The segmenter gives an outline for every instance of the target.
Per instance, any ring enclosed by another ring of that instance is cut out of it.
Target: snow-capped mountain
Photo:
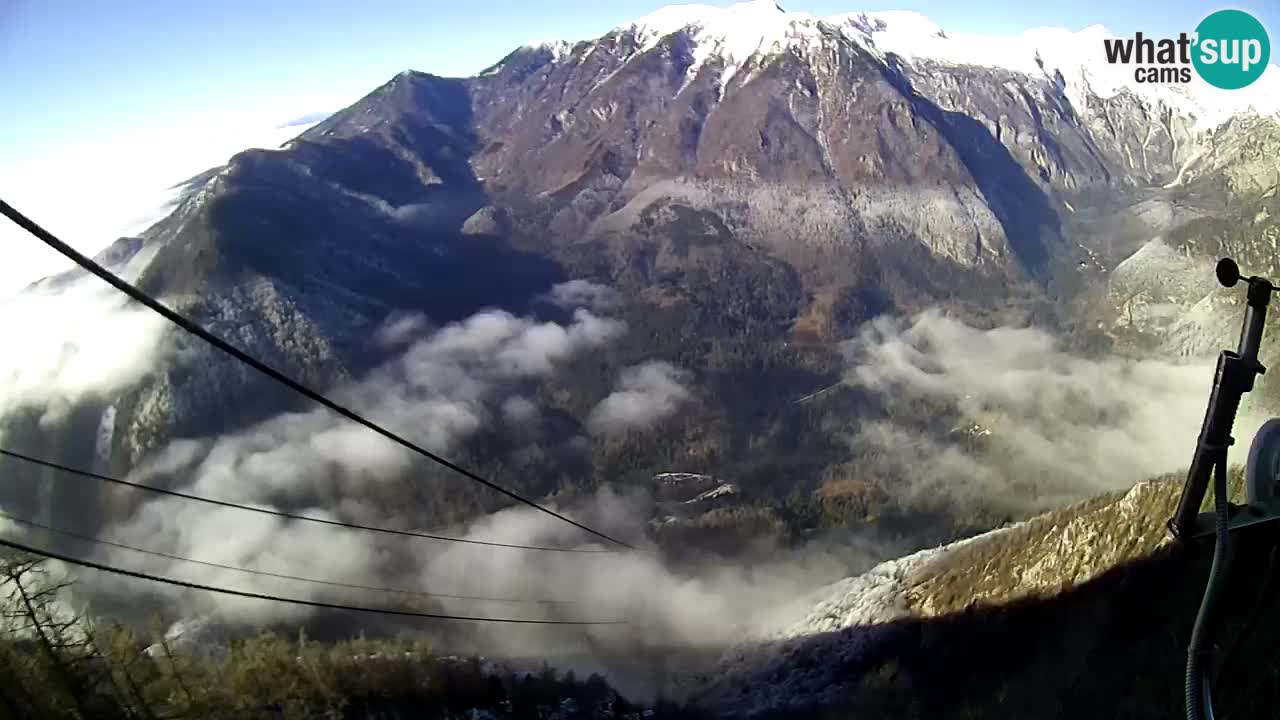
[[[822,17],[803,12],[790,12],[770,0],[751,0],[724,7],[696,4],[666,6],[614,30],[635,33],[641,52],[654,48],[674,33],[684,33],[691,42],[693,61],[685,71],[690,80],[708,61],[721,63],[721,85],[727,85],[739,69],[757,55],[768,55],[790,50],[803,52],[821,50],[824,38],[836,33],[883,59],[893,55],[907,61],[1005,69],[1058,82],[1077,109],[1086,107],[1089,94],[1105,99],[1126,91],[1153,103],[1163,103],[1194,118],[1199,129],[1210,130],[1233,115],[1247,111],[1271,116],[1280,111],[1280,73],[1274,66],[1252,85],[1240,91],[1220,90],[1193,75],[1188,85],[1137,82],[1131,68],[1106,62],[1103,41],[1116,36],[1100,24],[1077,31],[1052,27],[1033,28],[1016,35],[947,32],[926,16],[914,11],[853,11]],[[570,55],[573,44],[566,40],[533,42],[526,47],[550,49],[559,61]]]
[[[1090,287],[1149,238],[1099,231],[1098,217],[1147,203],[1177,206],[1177,225],[1214,215],[1214,204],[1261,192],[1273,176],[1277,72],[1273,67],[1253,88],[1216,99],[1203,87],[1167,88],[1134,85],[1103,61],[1100,26],[1074,32],[1041,28],[1008,39],[951,33],[913,12],[850,12],[823,18],[785,11],[769,1],[724,6],[670,5],[588,41],[543,41],[517,49],[476,77],[455,80],[406,71],[277,150],[248,150],[192,182],[170,215],[116,249],[134,259],[139,284],[318,384],[359,373],[378,361],[366,342],[372,329],[393,311],[416,311],[442,323],[491,305],[527,310],[557,281],[584,276],[617,289],[636,335],[667,338],[671,344],[638,345],[629,352],[679,355],[692,339],[750,341],[755,348],[784,348],[789,340],[829,344],[879,313],[912,311],[935,303],[1008,321],[1066,322],[1071,311],[1046,293],[1047,284]],[[285,398],[258,386],[261,380],[199,349],[166,355],[125,398],[100,398],[116,425],[87,434],[113,440],[113,466],[125,469],[173,436],[197,431],[219,417],[238,424],[276,412]],[[792,380],[797,398],[837,380],[834,360],[816,382]],[[709,416],[726,428],[737,420],[728,400],[710,400]],[[711,350],[687,361],[700,373],[723,361]],[[1105,298],[1100,328],[1126,313]],[[1249,219],[1275,223],[1260,205]]]
[[[372,339],[388,318],[421,315],[434,328],[493,308],[541,320],[558,317],[547,292],[570,279],[607,286],[626,336],[555,378],[528,379],[527,395],[543,405],[534,438],[477,432],[456,456],[535,498],[578,493],[593,483],[634,484],[675,468],[708,483],[668,504],[675,543],[702,546],[873,520],[886,505],[917,546],[1000,521],[959,519],[966,508],[919,509],[889,479],[870,477],[829,484],[832,469],[852,464],[847,432],[863,421],[933,411],[832,394],[798,405],[842,381],[847,365],[836,344],[881,314],[908,315],[931,305],[986,326],[1036,323],[1106,344],[1133,297],[1185,312],[1203,289],[1195,262],[1225,248],[1248,248],[1253,265],[1276,262],[1274,201],[1276,70],[1224,106],[1203,89],[1138,87],[1102,63],[1101,27],[1075,32],[1041,29],[1001,40],[946,32],[918,14],[854,12],[820,19],[756,1],[724,8],[673,5],[585,41],[550,41],[521,46],[476,77],[448,78],[405,71],[276,150],[248,150],[193,180],[170,215],[109,251],[147,290],[290,375],[322,388],[369,373],[394,353]],[[5,438],[45,457],[123,475],[177,438],[213,438],[301,408],[296,398],[213,351],[165,330],[125,387],[77,387],[59,436],[38,407],[4,418]],[[374,484],[345,475],[333,487],[369,489],[370,497],[342,498],[367,516],[433,528],[496,509],[499,501],[412,469]],[[592,441],[591,413],[624,367],[663,360],[687,374],[688,400],[669,421],[619,439]],[[892,623],[905,573],[920,556],[849,583],[873,583],[875,602],[829,600],[810,624],[832,633],[856,618]],[[1174,270],[1187,296],[1170,302],[1146,275]],[[1170,317],[1167,326],[1190,336],[1217,317],[1210,313]],[[132,510],[79,492],[83,505],[105,518]],[[1165,242],[1139,255],[1109,283],[1111,271],[1148,241],[1158,225]],[[281,499],[302,508],[335,504],[302,492]],[[1248,243],[1233,234],[1238,217],[1248,217]],[[1101,295],[1086,317],[1075,301]],[[501,414],[480,406],[477,417],[496,421]],[[18,510],[45,502],[23,495]]]
[[[1180,192],[1199,183],[1236,194],[1253,192],[1267,174],[1266,117],[1238,115],[1215,127],[1204,107],[1274,113],[1276,71],[1226,105],[1208,103],[1203,87],[1148,89],[1116,76],[1102,59],[1102,27],[1075,32],[1040,29],[1000,40],[945,31],[915,12],[853,12],[821,18],[754,1],[722,8],[697,5],[668,6],[591,40],[538,42],[517,49],[475,78],[449,79],[406,71],[277,150],[244,152],[194,180],[170,215],[121,247],[147,263],[135,269],[140,284],[216,327],[234,328],[250,347],[321,384],[371,366],[367,335],[390,312],[412,309],[444,322],[489,305],[529,309],[554,281],[585,276],[618,289],[636,332],[672,338],[671,350],[719,336],[773,348],[790,339],[829,343],[880,312],[909,312],[943,299],[965,313],[1000,306],[1010,320],[1063,317],[1042,289],[1048,280],[1090,283],[1138,246],[1100,233],[1075,209],[1124,207],[1140,195]],[[123,398],[102,398],[116,425],[91,434],[113,439],[113,466],[126,469],[174,434],[192,433],[219,417],[243,423],[276,411],[283,397],[258,387],[260,380],[197,348],[168,356]],[[472,281],[480,269],[511,274],[503,283]],[[735,414],[725,405],[709,415],[731,425]],[[1183,220],[1208,211],[1181,200]],[[637,346],[633,353],[663,353],[661,346]],[[802,398],[816,385],[805,381],[793,393]]]
[[[824,240],[835,243],[856,219],[898,225],[949,260],[979,265],[1009,251],[1034,266],[1061,219],[1079,204],[1075,196],[1187,183],[1215,167],[1216,135],[1233,116],[1259,115],[1274,123],[1280,106],[1280,72],[1271,67],[1260,81],[1242,91],[1218,91],[1196,78],[1186,87],[1136,83],[1130,71],[1104,61],[1105,28],[1094,26],[1078,32],[1041,27],[1010,38],[947,32],[916,12],[851,12],[824,18],[785,11],[771,2],[747,2],[723,8],[700,5],[669,6],[614,29],[600,39],[523,47],[484,73],[477,84],[480,114],[491,108],[508,138],[479,158],[487,186],[496,192],[568,193],[576,184],[591,184],[590,195],[558,218],[564,230],[609,230],[661,195],[689,198],[701,192],[754,205],[806,206],[822,219]],[[600,177],[590,171],[602,167],[582,153],[591,151],[607,162]],[[604,196],[612,198],[607,213],[597,208]]]
[[[866,45],[886,54],[892,53],[910,61],[1003,68],[1033,76],[1040,75],[1059,83],[1075,108],[1085,109],[1090,95],[1105,99],[1127,92],[1153,104],[1160,103],[1194,118],[1197,129],[1211,130],[1234,114],[1245,112],[1273,115],[1280,111],[1280,72],[1273,66],[1257,83],[1239,91],[1227,91],[1210,86],[1193,73],[1192,82],[1186,85],[1135,82],[1133,67],[1106,63],[1103,40],[1116,36],[1103,26],[1097,24],[1078,31],[1047,27],[1030,29],[1016,36],[1005,36],[947,32],[922,15],[907,11],[853,13],[827,19],[853,29]]]

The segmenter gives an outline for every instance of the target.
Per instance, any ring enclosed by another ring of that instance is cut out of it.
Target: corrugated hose
[[[1216,623],[1222,586],[1228,573],[1230,563],[1229,512],[1227,472],[1227,450],[1225,446],[1220,449],[1214,468],[1215,528],[1215,546],[1211,567],[1199,610],[1197,614],[1188,648],[1185,681],[1185,706],[1187,720],[1213,720],[1210,662],[1211,649],[1209,639]]]

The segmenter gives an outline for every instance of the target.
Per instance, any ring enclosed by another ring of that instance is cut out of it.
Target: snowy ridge
[[[698,4],[666,6],[620,29],[634,31],[642,51],[650,49],[672,34],[685,30],[694,44],[694,61],[687,72],[691,79],[708,60],[717,58],[724,62],[720,87],[725,87],[743,64],[758,53],[765,54],[798,45],[812,44],[821,37],[821,20],[812,14],[787,12],[770,0],[753,0],[723,8]]]
[[[712,58],[722,62],[721,87],[726,87],[744,63],[757,54],[768,54],[790,48],[804,50],[819,47],[825,36],[839,34],[883,59],[890,53],[911,62],[929,61],[947,64],[1001,68],[1054,81],[1078,111],[1091,94],[1105,99],[1127,91],[1153,105],[1162,104],[1193,118],[1199,129],[1212,129],[1237,113],[1252,112],[1264,115],[1280,115],[1280,68],[1270,64],[1262,78],[1246,89],[1231,91],[1216,89],[1195,76],[1189,85],[1136,83],[1132,66],[1108,64],[1104,54],[1103,39],[1115,36],[1099,24],[1078,31],[1049,27],[1032,28],[1018,35],[991,35],[975,33],[949,33],[925,16],[913,11],[852,12],[823,17],[801,12],[788,12],[769,0],[754,0],[723,7],[700,4],[669,5],[614,30],[634,33],[643,53],[674,33],[684,32],[692,42],[694,62],[687,71],[690,79]],[[556,51],[558,59],[568,50]]]
[[[1104,54],[1104,39],[1116,36],[1101,25],[1093,25],[1079,31],[1050,27],[1033,28],[1014,36],[970,33],[947,33],[922,14],[906,11],[849,13],[826,18],[874,52],[891,53],[909,60],[1002,68],[1029,75],[1042,75],[1059,83],[1068,99],[1079,111],[1089,93],[1105,99],[1127,91],[1149,102],[1177,108],[1194,117],[1200,129],[1211,129],[1237,113],[1280,114],[1280,69],[1272,63],[1262,77],[1248,88],[1232,91],[1214,88],[1192,73],[1192,82],[1186,85],[1139,83],[1134,80],[1133,66],[1108,64]]]
[[[781,613],[777,625],[759,629],[725,654],[695,694],[696,702],[725,715],[751,716],[786,709],[803,710],[846,698],[847,688],[859,682],[869,659],[890,655],[912,621],[953,615],[963,609],[959,602],[1000,605],[1024,598],[1058,594],[1066,587],[1078,587],[1119,565],[1147,556],[1170,541],[1164,525],[1180,495],[1180,482],[1146,481],[1111,495],[1105,502],[1088,501],[962,540],[884,562],[862,574],[841,580],[796,601],[790,613]],[[956,582],[963,585],[958,597],[949,592]]]
[[[759,633],[724,654],[710,682],[699,692],[698,702],[727,714],[749,716],[789,707],[804,708],[838,698],[850,680],[847,669],[895,640],[900,630],[893,622],[918,615],[909,597],[916,580],[934,561],[963,546],[1012,530],[1016,525],[950,544],[922,550],[904,557],[883,562],[862,574],[839,581],[796,601],[796,606],[808,609],[788,622]]]
[[[550,52],[557,61],[562,60],[572,52],[573,43],[567,41],[554,39],[548,40],[535,40],[524,43],[521,47],[525,49],[536,50],[544,50]]]
[[[909,555],[880,563],[864,574],[840,580],[815,593],[808,613],[797,621],[769,632],[765,637],[770,640],[787,640],[836,631],[851,627],[888,622],[904,617],[918,614],[911,604],[908,594],[918,576],[927,570],[931,563],[956,550],[977,542],[985,542],[996,536],[1010,532],[1024,523],[1017,523],[945,545],[921,550]]]

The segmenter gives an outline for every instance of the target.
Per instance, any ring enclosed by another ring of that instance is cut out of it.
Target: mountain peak
[[[650,49],[672,34],[684,31],[694,42],[694,61],[688,72],[692,76],[710,58],[719,58],[725,64],[720,83],[726,84],[741,66],[757,53],[767,53],[799,43],[812,42],[821,36],[820,19],[808,13],[787,11],[771,0],[750,0],[725,7],[697,4],[672,5],[666,6],[616,29],[633,32],[642,49]]]
[[[1155,107],[1177,108],[1200,130],[1213,130],[1235,114],[1250,111],[1263,115],[1280,115],[1280,68],[1271,65],[1257,83],[1240,91],[1218,91],[1193,74],[1190,84],[1166,85],[1135,82],[1131,68],[1106,62],[1102,40],[1113,35],[1101,24],[1078,30],[1056,27],[1039,27],[1004,35],[964,32],[949,33],[924,14],[903,10],[849,12],[822,17],[805,12],[790,12],[771,0],[748,0],[730,5],[686,4],[667,5],[613,30],[633,35],[639,52],[652,50],[673,34],[682,33],[689,39],[694,60],[685,71],[691,80],[709,60],[721,64],[719,82],[722,89],[752,57],[794,49],[806,54],[824,46],[825,39],[838,34],[883,59],[892,54],[906,61],[1002,69],[1050,81],[1079,110],[1091,95],[1106,99],[1123,93],[1135,96]],[[524,48],[548,52],[556,62],[572,59],[572,44],[561,41],[526,44]]]
[[[750,0],[725,7],[720,7],[702,4],[667,5],[622,27],[639,30],[646,38],[653,36],[659,38],[681,30],[690,30],[713,36],[731,38],[749,36],[760,38],[776,33],[779,29],[797,22],[816,22],[817,18],[809,14],[788,12],[771,0]]]
[[[827,22],[836,25],[848,25],[868,35],[885,32],[889,32],[912,35],[918,37],[947,37],[943,30],[929,18],[922,13],[906,10],[870,12],[854,12],[836,15],[825,18]]]

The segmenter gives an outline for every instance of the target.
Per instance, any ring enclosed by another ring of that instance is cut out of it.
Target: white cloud
[[[74,403],[89,396],[106,397],[141,379],[168,350],[163,341],[167,321],[91,277],[84,277],[58,292],[44,290],[23,294],[0,302],[0,322],[6,330],[8,352],[0,354],[0,418],[22,407],[43,408],[45,422],[57,421]]]
[[[374,339],[377,344],[383,347],[392,347],[404,344],[424,331],[429,324],[428,319],[420,313],[411,314],[394,314],[386,320],[383,324],[375,333]]]
[[[227,508],[161,500],[143,505],[127,523],[113,527],[106,533],[117,543],[167,552],[205,562],[265,572],[335,580],[377,586],[385,553],[379,546],[380,539],[368,532],[349,532],[309,522],[300,522]],[[121,549],[103,548],[102,553],[118,565],[143,572],[227,588],[311,599],[354,600],[333,588],[250,575],[236,571],[178,562],[162,557],[134,553]],[[252,623],[297,620],[309,615],[311,610],[299,606],[242,599],[204,592],[192,592],[160,586],[148,590],[168,593],[192,617],[214,612],[236,622]],[[97,575],[92,580],[107,591],[128,594],[137,592],[136,582]],[[339,519],[333,512],[311,507],[304,514],[323,519]],[[390,599],[365,596],[354,604],[389,603]]]
[[[102,531],[110,539],[211,562],[366,585],[417,588],[428,592],[580,600],[581,605],[513,605],[442,599],[417,603],[423,610],[511,617],[625,619],[645,625],[652,636],[694,645],[728,644],[746,628],[766,625],[798,595],[843,575],[848,564],[818,552],[803,559],[733,568],[717,563],[704,574],[676,573],[650,553],[569,556],[383,537],[160,497],[138,507],[131,517]],[[623,323],[580,309],[566,326],[489,310],[414,340],[400,358],[335,393],[340,400],[433,449],[446,450],[499,412],[511,422],[529,422],[538,407],[518,391],[524,382],[552,374],[562,362],[610,343],[626,329]],[[225,438],[176,441],[130,477],[141,481],[162,474],[183,479],[174,487],[195,493],[268,508],[289,500],[296,511],[319,517],[387,525],[389,520],[359,499],[369,495],[368,483],[403,474],[411,457],[380,437],[319,411],[286,414]],[[687,397],[682,372],[665,363],[653,362],[624,370],[616,393],[603,404],[597,422],[620,427],[655,421]],[[159,574],[245,590],[361,604],[401,604],[403,597],[385,597],[134,556],[122,550],[103,550],[112,561]],[[476,520],[455,534],[477,540],[600,548],[581,531],[528,508],[513,508]],[[187,614],[240,624],[299,620],[307,609],[172,590],[173,603]],[[606,491],[582,505],[558,509],[607,532],[638,538],[651,511],[645,497],[618,497]],[[510,653],[547,647],[540,629],[465,627],[469,637],[481,645]],[[608,628],[557,628],[557,642],[567,637],[623,652],[635,636]],[[135,593],[137,586],[93,576],[108,592]],[[656,593],[665,600],[657,604],[644,599]],[[630,394],[646,398],[638,407]]]
[[[336,399],[437,452],[445,452],[483,425],[490,416],[489,403],[498,400],[503,388],[524,380],[549,376],[559,364],[576,355],[608,344],[625,332],[625,324],[580,309],[571,324],[540,323],[502,311],[486,311],[447,326],[411,345],[402,356],[360,381],[336,390]],[[335,477],[332,468],[348,468],[347,478],[388,478],[403,473],[409,460],[405,450],[366,430],[318,410],[280,416],[243,432],[212,441],[210,454],[198,470],[197,484],[218,495],[235,486],[248,486],[250,496],[265,497],[268,492],[315,493],[317,478]]]
[[[652,361],[639,365],[625,368],[620,375],[617,388],[594,408],[588,419],[588,427],[596,434],[611,434],[646,428],[674,414],[680,405],[691,396],[685,384],[687,373],[664,361]]]
[[[512,396],[504,401],[502,408],[504,418],[513,425],[526,425],[536,421],[539,415],[538,407],[530,400],[521,396]]]
[[[597,310],[608,310],[617,307],[620,301],[620,296],[613,288],[583,279],[576,279],[554,285],[549,293],[544,296],[546,300],[560,307],[565,308],[585,307]]]
[[[851,567],[864,570],[870,563],[870,557],[840,556],[814,544],[795,554],[785,553],[739,565],[718,560],[702,566],[688,565],[679,571],[667,565],[660,553],[649,551],[566,556],[557,553],[497,552],[478,546],[450,545],[419,553],[418,581],[425,587],[463,587],[483,594],[573,600],[574,604],[548,610],[564,618],[624,619],[644,635],[643,641],[627,629],[604,627],[562,631],[558,639],[584,634],[605,656],[638,647],[637,642],[684,647],[723,646],[741,639],[756,629],[772,627],[791,610],[796,599],[845,575]],[[581,532],[544,514],[525,508],[511,508],[473,521],[466,537],[578,547],[602,547],[585,541]],[[584,503],[571,508],[556,508],[608,533],[632,539],[642,532],[651,510],[649,500],[639,495],[621,495],[606,488]],[[488,644],[514,656],[547,655],[547,636],[539,631],[477,626],[471,630]],[[513,612],[530,613],[529,609],[512,608]]]
[[[103,531],[115,540],[211,562],[368,585],[387,585],[450,593],[582,600],[582,606],[512,605],[443,600],[419,606],[426,610],[506,616],[624,618],[650,625],[659,636],[694,644],[728,643],[743,626],[759,624],[802,590],[839,577],[845,567],[818,553],[806,561],[739,569],[717,567],[704,578],[673,573],[651,554],[567,556],[389,538],[162,498],[139,507],[130,518]],[[562,362],[610,343],[626,329],[621,322],[579,310],[571,324],[541,323],[499,311],[487,311],[439,329],[411,344],[402,357],[335,393],[341,401],[436,450],[444,450],[477,429],[495,410],[513,422],[530,422],[538,407],[516,390],[526,381],[548,376]],[[193,493],[267,507],[289,499],[304,514],[387,526],[389,520],[362,503],[372,481],[403,474],[411,456],[376,435],[319,411],[283,415],[218,440],[176,441],[130,477],[149,480],[160,474],[183,478],[177,487]],[[624,370],[619,393],[604,405],[611,423],[634,425],[659,418],[687,395],[680,370],[656,361]],[[395,604],[403,600],[197,567],[150,557],[141,568],[160,574],[254,591],[367,604]],[[476,520],[456,534],[486,541],[600,547],[580,531],[534,510],[513,508]],[[192,616],[209,614],[230,622],[248,624],[302,618],[306,609],[174,591],[174,602]],[[650,509],[644,497],[617,498],[606,491],[585,505],[560,509],[607,532],[639,537]],[[467,627],[476,640],[510,652],[536,649],[546,636],[518,629],[492,635],[488,628]],[[608,629],[556,629],[580,638],[621,648],[635,639]],[[641,409],[625,399],[628,392],[661,399]],[[135,592],[134,587],[107,579],[104,586],[112,592]],[[111,558],[138,568],[140,559],[111,550]],[[657,589],[663,603],[642,600]]]
[[[698,567],[669,568],[661,554],[646,550],[609,554],[562,554],[390,538],[239,512],[157,501],[140,510],[129,525],[110,531],[112,540],[232,566],[367,585],[489,597],[564,600],[568,604],[500,603],[461,599],[413,599],[411,608],[428,612],[538,619],[625,620],[630,626],[544,628],[480,623],[448,626],[413,624],[415,632],[455,632],[449,637],[487,654],[589,663],[585,670],[603,670],[579,650],[586,643],[602,657],[621,657],[645,647],[717,648],[803,616],[805,597],[825,585],[873,564],[877,552],[808,546],[801,552],[782,552],[739,565],[717,560]],[[188,565],[108,549],[105,554],[126,566],[154,573],[243,590],[366,605],[405,607],[405,597],[331,588]],[[594,549],[602,548],[578,530],[540,512],[520,506],[475,519],[458,534],[467,539]],[[302,620],[311,609],[162,588],[185,618],[202,617],[242,627],[268,622]],[[648,499],[638,495],[621,496],[605,489],[573,507],[551,506],[610,534],[633,538],[642,533],[650,508]],[[632,667],[610,667],[614,681],[641,695],[652,691],[653,670],[641,659]],[[136,593],[138,585],[94,574],[93,579],[111,592]],[[306,512],[331,519],[336,515],[313,509]],[[565,649],[577,657],[559,657]]]
[[[0,197],[81,252],[92,255],[122,236],[138,234],[169,213],[178,193],[173,186],[199,173],[227,162],[233,154],[252,147],[275,148],[309,128],[305,126],[279,127],[282,123],[316,107],[300,108],[296,104],[289,107],[232,111],[196,117],[178,117],[162,131],[155,128],[120,133],[106,139],[96,136],[22,157],[0,159]],[[71,263],[6,219],[0,218],[0,245],[6,248],[5,262],[0,265],[0,297],[12,294],[35,280],[71,267]],[[321,102],[327,107],[340,107],[346,103],[336,98],[304,98],[296,101]]]
[[[533,403],[517,394],[521,383],[549,376],[562,362],[612,342],[625,331],[625,323],[579,310],[571,324],[563,326],[492,310],[446,326],[412,343],[402,356],[372,372],[367,378],[335,389],[332,396],[358,412],[436,452],[446,452],[502,412],[509,420],[530,423],[538,412]],[[286,502],[294,506],[322,501],[337,518],[384,525],[385,521],[359,500],[368,496],[369,483],[403,477],[414,458],[408,451],[366,429],[323,410],[284,414],[220,438],[175,441],[132,473],[135,481],[164,476],[182,478],[179,486],[195,494],[262,506]],[[116,531],[128,537],[159,539],[166,547],[199,554],[221,543],[225,556],[254,569],[284,563],[323,577],[367,577],[377,569],[359,566],[376,551],[367,541],[340,537],[345,546],[321,541],[313,527],[260,519],[235,531],[235,542],[226,539],[231,524],[244,519],[244,513],[214,513],[185,501],[165,499],[144,506]]]
[[[909,480],[919,492],[1034,509],[1050,507],[1188,466],[1206,406],[1214,367],[1205,363],[1182,364],[1119,357],[1085,358],[1064,352],[1055,336],[1035,328],[976,329],[929,310],[908,323],[884,317],[872,322],[845,348],[853,362],[848,381],[881,394],[889,408],[906,408],[921,400],[932,401],[931,419],[956,424],[950,433],[930,435],[903,422],[908,413],[900,411],[885,421],[864,425],[854,442],[876,449],[882,469]],[[1242,412],[1237,437],[1250,437],[1261,420]]]

